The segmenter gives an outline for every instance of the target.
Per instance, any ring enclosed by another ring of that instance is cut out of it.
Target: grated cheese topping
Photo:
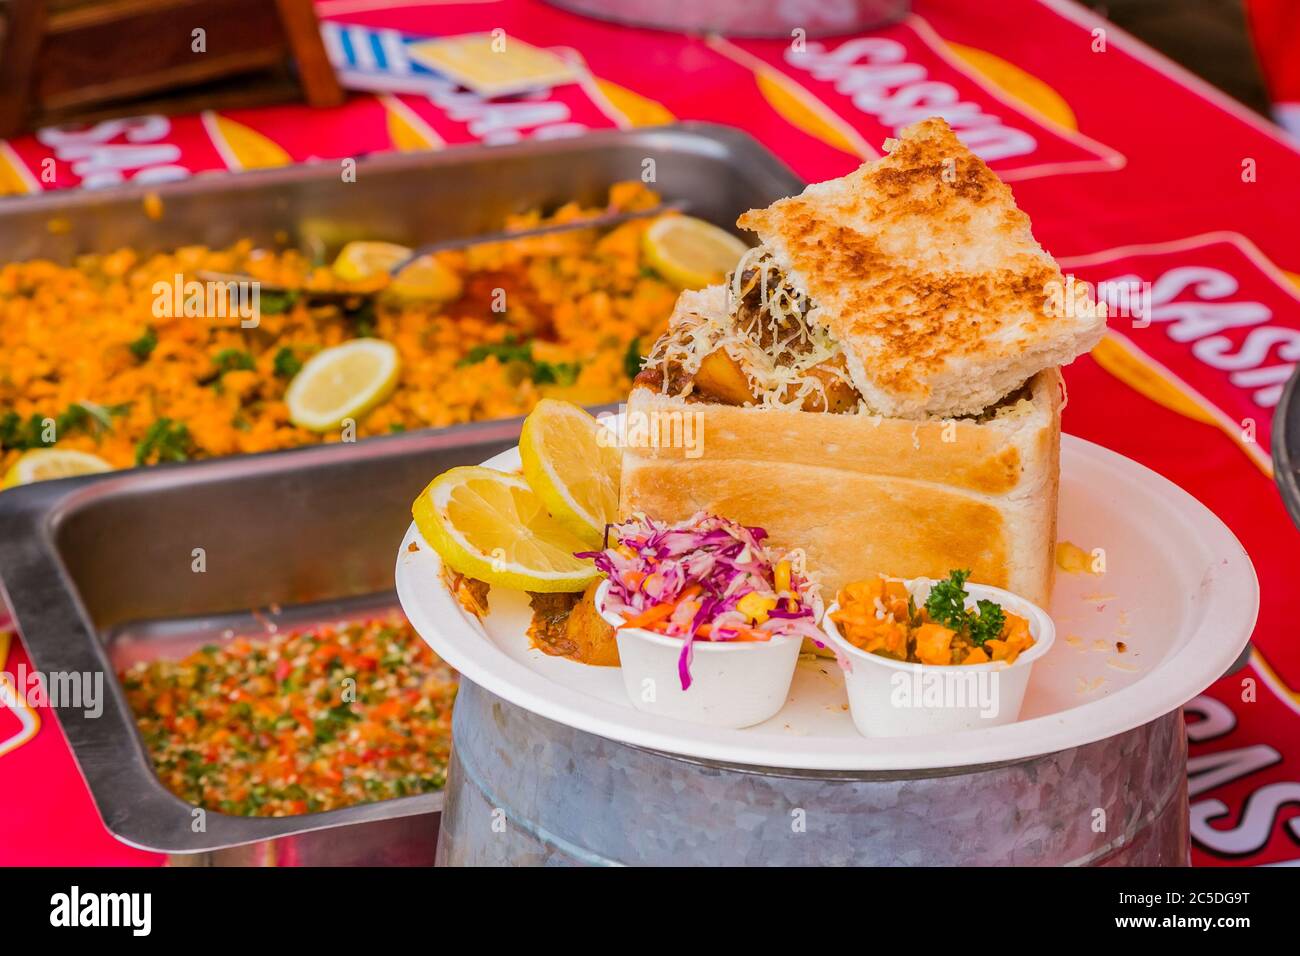
[[[693,378],[705,358],[721,347],[739,365],[761,407],[801,408],[808,398],[817,397],[823,409],[831,405],[826,389],[827,379],[854,387],[841,358],[841,346],[817,319],[818,308],[802,292],[792,287],[766,249],[760,246],[749,250],[735,267],[727,286],[727,307],[723,315],[685,314],[656,344],[648,363],[667,369],[679,369],[690,378],[675,397],[685,397],[693,389]],[[665,374],[662,388],[666,394],[682,378]],[[745,303],[756,291],[760,308],[745,310]],[[865,410],[860,399],[856,411]]]
[[[695,391],[695,378],[705,358],[722,348],[743,371],[757,407],[780,409],[829,409],[833,406],[827,388],[845,386],[857,397],[854,405],[837,413],[868,415],[877,426],[882,419],[879,411],[868,406],[850,379],[840,343],[819,318],[820,309],[803,291],[794,287],[763,245],[748,250],[727,280],[725,309],[677,312],[669,329],[653,347],[645,367],[661,369],[661,393],[683,399]],[[933,418],[929,420],[971,420],[983,422],[1017,418],[1031,413],[1034,408],[1027,381],[977,413]],[[919,444],[914,430],[913,445]]]

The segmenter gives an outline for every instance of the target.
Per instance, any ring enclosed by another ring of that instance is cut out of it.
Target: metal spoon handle
[[[645,210],[625,212],[611,212],[592,217],[561,223],[555,223],[522,230],[502,230],[497,232],[437,241],[419,246],[412,251],[411,255],[390,269],[390,275],[395,275],[416,259],[438,252],[470,247],[477,245],[509,241],[595,228],[610,228],[631,221],[659,216],[668,212],[683,212],[691,206],[687,200],[673,200]]]

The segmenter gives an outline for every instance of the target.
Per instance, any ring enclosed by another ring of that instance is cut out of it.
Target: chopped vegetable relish
[[[897,660],[934,665],[978,664],[1002,661],[1009,665],[1035,643],[1028,620],[988,600],[979,600],[973,609],[965,607],[969,596],[964,587],[970,571],[953,570],[947,579],[934,583],[924,605],[919,608],[904,582],[880,577],[851,582],[838,593],[839,608],[830,614],[845,640],[861,650]]]
[[[138,662],[120,677],[159,778],[173,793],[195,805],[235,815],[280,816],[308,813],[436,790],[444,786],[457,677],[401,619],[378,619],[309,628],[262,638],[238,637],[220,645],[209,645],[181,660]]]

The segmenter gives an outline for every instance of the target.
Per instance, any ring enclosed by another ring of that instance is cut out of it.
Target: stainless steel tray
[[[37,670],[44,673],[103,673],[107,701],[98,719],[68,705],[54,708],[106,828],[127,844],[211,863],[427,864],[432,862],[442,795],[417,796],[286,818],[247,818],[208,812],[204,832],[194,832],[192,807],[166,790],[155,776],[114,670],[125,642],[156,642],[159,653],[180,651],[176,642],[247,620],[251,611],[279,605],[288,620],[342,618],[392,603],[392,551],[409,522],[409,504],[432,475],[454,465],[479,462],[516,443],[520,421],[506,420],[287,451],[141,469],[25,486],[0,493],[0,584]],[[44,256],[66,261],[78,253],[132,245],[149,250],[191,243],[223,244],[245,235],[266,243],[340,242],[358,236],[417,243],[497,228],[504,213],[576,199],[597,203],[611,182],[641,176],[644,159],[655,159],[656,187],[667,200],[688,199],[693,213],[728,226],[740,212],[799,190],[800,181],[744,133],[717,126],[685,125],[518,146],[379,158],[359,163],[356,183],[342,183],[333,164],[202,178],[158,189],[166,212],[159,223],[144,216],[141,187],[0,202],[0,259]],[[192,572],[192,549],[205,549],[206,572]],[[58,217],[72,226],[66,234],[51,235],[46,223]]]
[[[309,863],[431,863],[442,794],[415,796],[294,817],[250,818],[207,812],[205,832],[194,832],[192,807],[166,790],[154,774],[114,668],[123,637],[172,643],[186,630],[202,635],[253,610],[279,605],[294,619],[347,618],[382,604],[396,605],[391,592],[391,552],[409,521],[410,502],[430,476],[453,465],[479,461],[515,443],[520,422],[509,420],[331,446],[145,469],[23,486],[0,496],[0,582],[36,669],[45,674],[103,674],[105,702],[98,718],[65,702],[54,709],[99,812],[108,830],[129,845],[170,853],[203,853],[288,837],[298,838],[241,858]],[[205,550],[206,571],[192,572],[192,548]],[[334,827],[348,827],[313,841],[306,835]]]
[[[127,245],[148,253],[187,244],[226,245],[246,236],[263,245],[320,246],[328,253],[350,239],[380,239],[413,245],[499,230],[506,215],[540,207],[547,210],[572,199],[601,205],[612,182],[641,179],[653,159],[653,186],[666,201],[687,200],[692,214],[732,229],[739,213],[802,189],[802,182],[779,160],[744,132],[715,124],[683,123],[635,130],[594,132],[581,137],[497,147],[459,147],[436,153],[385,154],[357,161],[355,182],[343,182],[339,163],[333,161],[231,174],[202,174],[178,183],[0,199],[0,262],[42,257],[69,263],[77,253],[110,251]],[[142,200],[152,193],[163,199],[161,219],[149,219]]]

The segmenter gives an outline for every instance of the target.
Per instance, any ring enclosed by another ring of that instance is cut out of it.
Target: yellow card
[[[459,84],[485,97],[505,96],[575,82],[580,78],[575,68],[560,56],[498,31],[425,41],[410,45],[406,51],[417,62],[447,76]]]

